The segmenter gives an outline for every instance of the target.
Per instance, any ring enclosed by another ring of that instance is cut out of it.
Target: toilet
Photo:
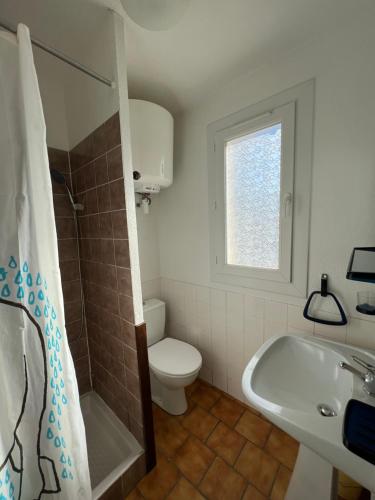
[[[152,400],[169,414],[176,415],[183,414],[187,409],[187,402],[184,388],[192,383],[198,376],[202,363],[202,356],[195,347],[185,342],[171,338],[164,337],[165,319],[165,303],[157,299],[144,300],[143,308],[147,331],[148,354],[150,370]]]

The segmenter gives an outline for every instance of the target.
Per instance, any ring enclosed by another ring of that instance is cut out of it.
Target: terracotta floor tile
[[[267,500],[267,497],[266,497],[262,494],[254,487],[251,485],[249,485],[245,492],[244,497],[243,495],[242,500]]]
[[[231,465],[233,465],[246,441],[244,437],[223,423],[221,421],[216,427],[207,440],[207,444],[214,452],[225,460]]]
[[[234,400],[231,399],[224,396],[222,396],[215,404],[211,409],[211,413],[231,427],[234,427],[237,422],[246,409],[243,406]]]
[[[159,406],[153,403],[152,405],[153,417],[155,426],[156,425],[160,423],[162,423],[170,419],[170,415],[159,407]]]
[[[141,493],[146,499],[155,500],[164,499],[170,492],[176,483],[178,478],[178,469],[173,463],[168,461],[164,458],[160,458],[155,468],[140,481],[138,488]]]
[[[133,491],[132,490],[128,496],[126,496],[125,500],[143,500],[144,498],[139,491],[138,488],[135,488]]]
[[[279,466],[279,462],[259,448],[248,442],[243,449],[234,467],[255,486],[262,493],[267,496],[271,493],[272,486]]]
[[[197,489],[188,482],[185,478],[181,477],[175,486],[172,491],[168,496],[167,499],[172,500],[204,500],[204,499]]]
[[[237,431],[250,441],[258,446],[263,447],[265,444],[271,432],[272,428],[272,424],[257,416],[250,411],[246,410],[240,419],[235,427],[236,432]]]
[[[161,449],[156,446],[156,458],[157,462],[160,458],[166,458],[166,456]],[[170,460],[169,456],[168,459],[169,460]]]
[[[190,397],[192,393],[193,392],[199,387],[200,383],[200,379],[196,379],[194,382],[185,388],[185,392],[187,397]]]
[[[193,391],[190,397],[196,403],[208,410],[220,399],[221,393],[217,390],[211,386],[207,385],[201,382],[198,387]]]
[[[338,471],[338,483],[346,487],[358,487],[360,486],[358,482],[357,482],[347,475],[341,471]]]
[[[153,411],[157,457],[157,465],[138,485],[125,500],[240,500],[283,500],[298,450],[297,442],[251,409],[198,379],[186,391],[189,406],[187,412],[179,417],[170,415],[154,404]]]
[[[247,409],[256,415],[259,416],[264,419],[267,420],[257,409],[249,404],[244,404],[245,408],[246,409]]]
[[[198,439],[191,435],[177,452],[174,461],[184,476],[197,486],[202,478],[213,461],[215,457],[214,453]]]
[[[281,430],[275,427],[274,426],[264,449],[275,458],[284,465],[290,469],[293,470],[296,460],[298,452],[299,446],[298,442],[290,436]]]
[[[236,500],[241,498],[246,486],[246,482],[242,476],[241,476],[225,463],[221,458],[217,457],[204,478],[200,485],[200,490],[203,494],[206,497],[210,500]]]
[[[197,437],[203,441],[205,441],[208,436],[216,425],[218,420],[202,408],[197,405],[182,421],[182,425],[193,434]]]
[[[196,403],[189,398],[187,398],[187,401],[188,407],[184,414],[173,417],[176,418],[180,421],[182,421],[186,416],[190,414],[193,409],[195,408],[196,404]]]
[[[188,432],[185,430],[177,419],[169,418],[163,422],[155,425],[155,441],[157,449],[161,451],[169,458],[174,456],[178,448],[180,448],[188,436]]]
[[[276,479],[273,486],[271,496],[271,500],[284,500],[288,487],[290,479],[292,473],[289,469],[282,465],[281,465],[277,474]]]
[[[345,487],[339,484],[338,489],[338,500],[369,500],[370,496],[366,493],[362,487]]]

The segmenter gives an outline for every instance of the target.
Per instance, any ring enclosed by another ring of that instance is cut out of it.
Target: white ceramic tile
[[[212,365],[212,353],[211,351],[207,351],[203,349],[201,349],[199,350],[202,357],[202,365],[204,365],[206,367],[211,369]]]
[[[226,299],[226,333],[227,341],[228,365],[236,365],[241,364],[242,360],[244,345],[244,296],[240,294],[228,292]]]
[[[305,332],[300,329],[296,329],[292,327],[288,326],[288,335],[294,335],[292,336],[302,337],[310,335],[312,336],[313,334],[313,332]]]
[[[221,359],[226,360],[226,299],[225,292],[218,290],[212,289],[210,294],[211,310],[210,321],[211,319],[211,336],[213,352],[218,352]]]
[[[264,324],[264,340],[268,340],[272,337],[279,335],[285,335],[287,332],[287,304],[278,302],[270,301],[266,301],[265,305]]]
[[[357,319],[352,319],[348,327],[347,332],[347,343],[350,344],[367,349],[371,349],[375,350],[375,324],[371,322]]]
[[[197,346],[204,358],[200,377],[243,401],[241,383],[243,369],[265,340],[275,335],[282,335],[289,333],[294,335],[313,334],[315,323],[309,322],[302,317],[302,307],[263,299],[250,294],[241,294],[169,280],[161,279],[161,295],[167,304],[167,330],[169,335]],[[351,340],[355,334],[358,341],[369,347],[371,342],[371,323],[358,321],[357,328],[354,322],[350,335]],[[315,325],[315,334],[334,340],[346,341],[346,328],[330,327]],[[330,313],[324,313],[326,317]]]
[[[169,299],[167,306],[168,315],[171,322],[175,324],[186,325],[185,295],[185,291],[186,285],[181,282],[175,281],[172,285],[170,290]]]
[[[207,383],[215,385],[213,381],[212,372],[213,371],[209,368],[203,365],[202,364],[201,372],[200,370],[199,377],[203,380],[207,382]],[[216,386],[220,388],[222,387]]]
[[[227,390],[227,370],[226,347],[226,299],[225,292],[221,291],[222,290],[211,289],[210,294],[211,316],[210,314],[211,325],[212,364],[213,384],[225,391]]]
[[[228,393],[233,397],[239,400],[243,400],[242,383],[242,379],[243,369],[238,366],[232,366],[230,372],[228,375]]]
[[[184,309],[185,323],[187,331],[187,342],[194,346],[198,347],[198,337],[196,317],[196,291],[194,286],[189,284],[184,284]]]
[[[186,342],[188,342],[188,336],[186,328],[186,327],[187,326],[176,323],[168,323],[167,326],[166,331],[166,335],[173,338]]]
[[[262,315],[264,311],[264,299],[261,299],[253,295],[245,294],[245,306],[246,316],[249,317],[253,317],[257,316],[258,313],[259,315],[259,301],[262,301],[263,305],[263,308]]]
[[[336,304],[334,300],[331,296],[324,297],[317,293],[314,297],[310,305],[309,312],[312,316],[323,317],[328,314],[326,313],[334,315],[338,314],[338,309]],[[338,299],[341,304],[343,304],[342,299],[339,294],[336,294]]]
[[[303,317],[303,307],[298,306],[289,304],[287,307],[287,311],[288,333],[298,334],[298,332],[307,333],[313,334],[314,328],[314,322],[307,320]]]
[[[195,287],[196,291],[196,299],[197,301],[205,303],[209,305],[210,301],[210,289],[207,287],[199,286],[197,286]]]
[[[172,319],[175,315],[175,307],[173,301],[175,287],[176,281],[170,280],[162,279],[161,290],[161,296],[162,300],[166,303],[166,323],[173,322]]]
[[[210,351],[212,350],[211,343],[210,317],[210,312],[209,293],[208,296],[208,301],[199,299],[200,296],[197,290],[196,313],[196,321],[198,333],[198,348],[203,350]]]
[[[212,370],[212,384],[216,387],[225,392],[228,392],[228,384],[226,367],[223,365],[219,364],[215,366],[214,366]]]
[[[242,364],[243,368],[248,364],[252,357],[263,344],[263,322],[261,318],[255,318],[251,317],[245,320],[244,340],[244,344],[243,357]]]
[[[263,344],[264,326],[264,318],[265,300],[261,298],[257,298],[246,296],[245,299],[245,308],[244,337],[243,366],[247,365],[251,358],[261,346]]]
[[[243,368],[244,334],[244,296],[240,294],[228,292],[226,304],[226,331],[227,353],[227,365],[228,391],[230,395],[237,398],[242,397],[241,380]]]
[[[336,326],[320,324],[315,322],[314,325],[314,335],[326,338],[330,340],[346,343],[347,325],[341,326]],[[328,320],[335,321],[339,321],[341,316],[325,312],[324,313],[320,312],[318,316]]]

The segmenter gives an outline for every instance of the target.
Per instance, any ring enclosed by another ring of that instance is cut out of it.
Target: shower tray
[[[125,426],[117,417],[103,400],[94,392],[90,392],[81,397],[81,407],[86,430],[87,447],[91,482],[93,493],[93,500],[97,500],[137,459],[143,452],[143,450],[135,438]]]

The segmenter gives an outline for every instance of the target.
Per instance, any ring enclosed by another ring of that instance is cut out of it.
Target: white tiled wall
[[[355,344],[361,347],[375,349],[375,323],[357,319],[350,320],[347,326],[338,327],[322,325],[305,320],[302,315],[303,307],[270,300],[245,293],[236,293],[219,289],[199,286],[173,280],[161,278],[160,297],[167,303],[167,335],[189,342],[201,351],[203,359],[203,365],[200,377],[227,392],[238,399],[243,400],[241,385],[241,377],[244,368],[252,356],[265,340],[275,335],[291,334],[296,335],[307,334],[320,336],[333,340]]]

